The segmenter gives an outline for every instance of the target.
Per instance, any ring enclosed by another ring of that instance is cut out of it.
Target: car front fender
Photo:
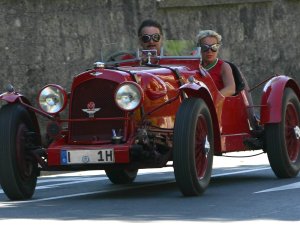
[[[32,121],[38,133],[39,135],[40,133],[40,129],[38,121],[36,116],[34,110],[31,109],[33,108],[31,105],[29,100],[22,95],[16,92],[5,92],[0,95],[0,100],[9,104],[14,104],[18,103],[23,105],[28,111],[32,119]]]
[[[219,122],[217,114],[213,100],[212,96],[209,90],[205,84],[201,82],[197,83],[188,83],[183,85],[178,89],[182,92],[188,97],[200,98],[204,100],[208,107],[210,111],[212,117],[214,132],[214,141],[215,147],[214,151],[216,155],[217,154],[222,151],[221,150],[221,136],[219,126]]]
[[[20,102],[20,98],[24,97],[20,94],[15,92],[4,92],[6,93],[2,93],[0,96],[0,100],[6,101],[7,103],[11,103]]]
[[[280,75],[275,77],[268,81],[264,87],[262,96],[261,101],[261,105],[260,120],[262,124],[269,123],[277,123],[281,122],[282,118],[282,101],[284,93],[285,88],[289,87],[290,88],[294,90],[299,99],[300,99],[300,91],[299,87],[295,81],[291,78],[287,76],[283,75]]]

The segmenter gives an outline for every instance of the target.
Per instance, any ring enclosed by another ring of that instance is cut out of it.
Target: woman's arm
[[[219,91],[225,96],[231,96],[235,94],[235,92],[236,88],[234,79],[231,67],[230,66],[228,63],[224,62],[222,66],[221,73],[222,79],[224,84],[224,88]]]

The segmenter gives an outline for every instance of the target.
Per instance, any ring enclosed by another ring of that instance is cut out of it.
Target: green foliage
[[[196,46],[194,41],[186,40],[166,40],[164,43],[164,50],[166,55],[179,56],[186,56],[191,55],[192,51],[194,50]]]

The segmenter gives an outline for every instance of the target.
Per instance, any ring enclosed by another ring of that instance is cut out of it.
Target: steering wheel
[[[106,61],[106,62],[115,61],[123,60],[128,59],[135,58],[135,53],[127,51],[119,51],[121,52],[112,53],[114,54],[110,55]]]

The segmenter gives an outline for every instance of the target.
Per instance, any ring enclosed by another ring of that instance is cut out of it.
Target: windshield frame
[[[173,47],[178,48],[179,48],[179,50],[177,49],[172,49],[171,51],[167,48],[167,44],[165,43],[164,44],[161,49],[160,54],[161,55],[157,55],[157,51],[155,50],[142,50],[138,48],[136,50],[132,51],[128,50],[123,51],[119,49],[114,53],[110,55],[112,56],[116,55],[119,56],[118,54],[122,55],[123,52],[125,57],[126,56],[130,56],[119,60],[114,60],[110,61],[104,59],[104,55],[102,53],[101,56],[101,62],[104,62],[106,66],[107,65],[114,65],[122,63],[139,62],[140,62],[140,64],[150,63],[151,65],[151,60],[154,60],[158,62],[163,59],[201,59],[201,47],[192,44],[190,44],[194,42],[183,40],[168,40],[164,42],[172,41],[171,42]],[[186,55],[177,55],[182,53],[180,53],[180,49],[180,48],[185,50],[186,51]],[[185,43],[189,44],[188,48],[184,49],[185,47]],[[177,54],[173,54],[174,51]],[[187,51],[188,53],[190,55],[187,55]],[[178,45],[176,44],[179,43]]]

